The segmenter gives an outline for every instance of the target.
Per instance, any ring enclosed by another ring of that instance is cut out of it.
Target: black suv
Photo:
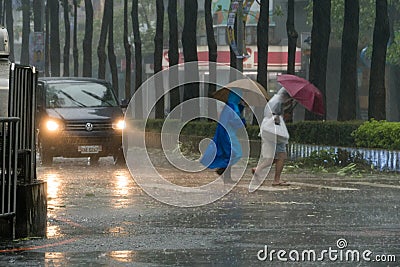
[[[122,131],[125,126],[122,109],[117,100],[113,90],[111,84],[103,80],[91,78],[62,77],[58,78],[50,77],[48,78],[39,78],[37,90],[37,142],[42,164],[44,165],[52,163],[54,157],[60,156],[65,157],[90,157],[90,164],[96,164],[100,157],[113,156],[115,163],[124,163],[124,159],[122,151]]]

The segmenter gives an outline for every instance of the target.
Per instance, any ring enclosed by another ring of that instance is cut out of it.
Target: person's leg
[[[234,183],[234,182],[231,177],[231,166],[228,166],[225,170],[223,174],[223,180],[225,184],[230,183]]]
[[[281,176],[284,166],[285,161],[287,157],[286,146],[286,144],[282,143],[277,143],[276,149],[275,160],[275,170],[274,181],[272,185],[290,185],[284,181],[281,181]]]
[[[275,171],[274,180],[274,184],[278,184],[282,182],[280,181],[282,170],[283,172],[284,164],[285,160],[284,155],[280,155],[275,161]]]
[[[252,169],[252,173],[256,175],[260,175],[263,169],[264,169],[270,166],[274,163],[275,160],[271,158],[264,158],[263,161],[254,168]]]
[[[271,135],[263,134],[262,137],[261,147],[261,151],[262,161],[254,168],[252,168],[252,173],[257,176],[260,176],[263,170],[268,167],[272,166],[272,165],[274,161],[274,156],[276,148],[276,141],[273,134],[271,137]]]

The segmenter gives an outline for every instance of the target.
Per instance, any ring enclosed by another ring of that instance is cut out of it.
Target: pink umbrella
[[[277,81],[286,89],[290,96],[310,111],[315,113],[319,115],[323,115],[325,113],[322,93],[316,88],[313,84],[306,80],[297,76],[288,74],[278,75]]]

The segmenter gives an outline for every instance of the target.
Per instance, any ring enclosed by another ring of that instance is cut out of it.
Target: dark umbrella
[[[277,80],[287,91],[291,97],[306,108],[306,109],[319,115],[323,115],[325,113],[322,93],[320,92],[318,88],[314,86],[311,82],[297,76],[288,74],[284,74],[278,76]]]

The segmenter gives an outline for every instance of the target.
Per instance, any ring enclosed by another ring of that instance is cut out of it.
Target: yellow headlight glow
[[[55,122],[57,121],[52,120],[48,120],[46,123],[46,126],[47,130],[52,131],[57,131],[60,127],[59,123]]]
[[[125,122],[122,118],[121,120],[119,120],[115,123],[113,124],[113,128],[118,130],[122,130],[125,129]]]

